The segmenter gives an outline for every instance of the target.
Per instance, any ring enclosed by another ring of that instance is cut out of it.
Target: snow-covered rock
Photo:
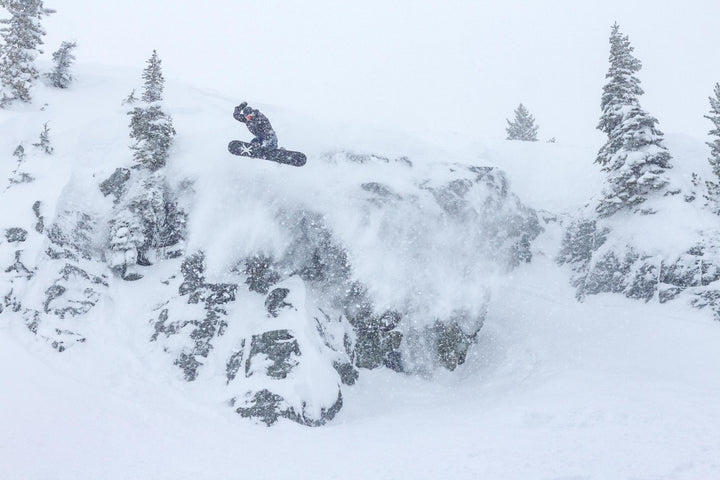
[[[62,97],[45,91],[48,105],[43,111],[15,111],[4,114],[5,125],[20,117],[52,123],[54,154],[33,150],[23,153],[21,165],[33,182],[9,182],[4,205],[15,205],[12,214],[3,217],[2,270],[0,284],[4,313],[21,317],[29,329],[61,351],[91,341],[99,324],[116,321],[145,339],[139,347],[174,367],[177,377],[198,386],[212,384],[239,414],[271,425],[282,417],[313,427],[331,421],[343,405],[342,389],[355,383],[361,370],[385,367],[399,372],[432,374],[438,367],[453,370],[463,364],[485,321],[492,283],[532,257],[531,242],[541,231],[536,213],[513,194],[505,174],[496,167],[477,165],[475,159],[451,157],[430,148],[403,155],[395,151],[339,148],[308,137],[308,166],[297,169],[231,156],[221,147],[234,136],[232,120],[206,103],[233,107],[222,99],[189,89],[177,89],[166,102],[179,132],[167,165],[152,172],[132,163],[125,108],[120,101],[130,86],[102,76]],[[16,130],[17,139],[25,144],[25,130]],[[0,145],[10,151],[15,138]]]

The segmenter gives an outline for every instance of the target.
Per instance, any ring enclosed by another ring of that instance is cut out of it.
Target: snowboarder
[[[299,167],[305,165],[307,159],[304,153],[279,148],[276,134],[267,117],[257,110],[248,106],[247,102],[243,102],[235,107],[233,117],[237,120],[246,124],[247,128],[254,136],[253,140],[249,143],[238,140],[231,141],[228,146],[229,152],[239,156],[257,158]]]
[[[270,123],[267,117],[258,110],[248,106],[247,102],[243,102],[235,108],[233,117],[240,122],[245,123],[248,129],[254,136],[250,144],[258,145],[265,150],[274,150],[278,148],[278,143],[277,136]]]

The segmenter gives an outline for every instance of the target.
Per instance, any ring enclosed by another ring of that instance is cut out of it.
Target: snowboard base
[[[290,165],[298,167],[305,165],[307,158],[303,153],[289,150],[277,149],[268,150],[260,148],[259,145],[237,140],[233,140],[228,145],[228,151],[235,155],[266,160],[282,164]]]

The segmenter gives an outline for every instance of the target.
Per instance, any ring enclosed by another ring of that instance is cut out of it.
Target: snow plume
[[[328,181],[312,182],[299,171],[292,171],[293,181],[272,171],[260,171],[251,178],[222,168],[205,172],[192,186],[195,192],[189,219],[188,250],[196,252],[182,260],[181,273],[165,282],[168,299],[155,313],[153,340],[162,344],[189,381],[204,380],[223,370],[237,412],[272,424],[281,416],[308,425],[319,425],[331,419],[343,404],[338,384],[353,384],[359,369],[385,367],[402,372],[431,372],[440,366],[452,370],[463,363],[484,322],[493,279],[530,259],[530,242],[540,231],[537,216],[511,193],[505,175],[497,169],[438,162],[416,167],[409,158],[335,151],[311,157],[315,169]]]
[[[328,181],[315,186],[291,184],[284,176],[265,176],[250,183],[240,178],[234,179],[232,190],[208,189],[199,205],[231,204],[239,218],[238,231],[213,232],[206,227],[220,220],[223,212],[208,212],[207,224],[194,230],[205,233],[196,243],[236,246],[217,250],[225,257],[210,262],[226,266],[241,257],[260,253],[280,257],[288,254],[297,261],[319,255],[332,255],[332,259],[320,259],[323,266],[338,264],[330,277],[350,276],[368,285],[369,293],[379,308],[402,310],[416,317],[415,324],[425,326],[437,317],[448,316],[459,301],[474,302],[472,288],[489,285],[492,277],[518,263],[527,247],[521,244],[537,234],[537,222],[532,211],[523,206],[510,191],[505,175],[499,170],[487,167],[471,167],[440,162],[427,166],[414,166],[406,159],[390,159],[344,152],[323,153],[316,161],[327,173]]]

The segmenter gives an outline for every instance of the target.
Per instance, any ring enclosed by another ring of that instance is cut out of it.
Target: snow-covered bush
[[[108,263],[112,270],[119,276],[123,278],[132,280],[141,278],[136,272],[128,273],[128,268],[137,264],[140,252],[145,242],[142,226],[138,217],[128,210],[120,210],[109,223],[108,258]]]
[[[113,219],[110,220],[107,248],[107,256],[109,264],[116,274],[125,279],[134,280],[142,277],[141,273],[132,270],[135,265],[148,266],[155,260],[177,256],[185,233],[186,214],[179,208],[176,196],[164,177],[158,173],[147,175],[141,172],[131,176],[130,171],[125,169],[117,169],[110,177],[101,183],[100,188],[104,195],[112,195],[116,197]]]

